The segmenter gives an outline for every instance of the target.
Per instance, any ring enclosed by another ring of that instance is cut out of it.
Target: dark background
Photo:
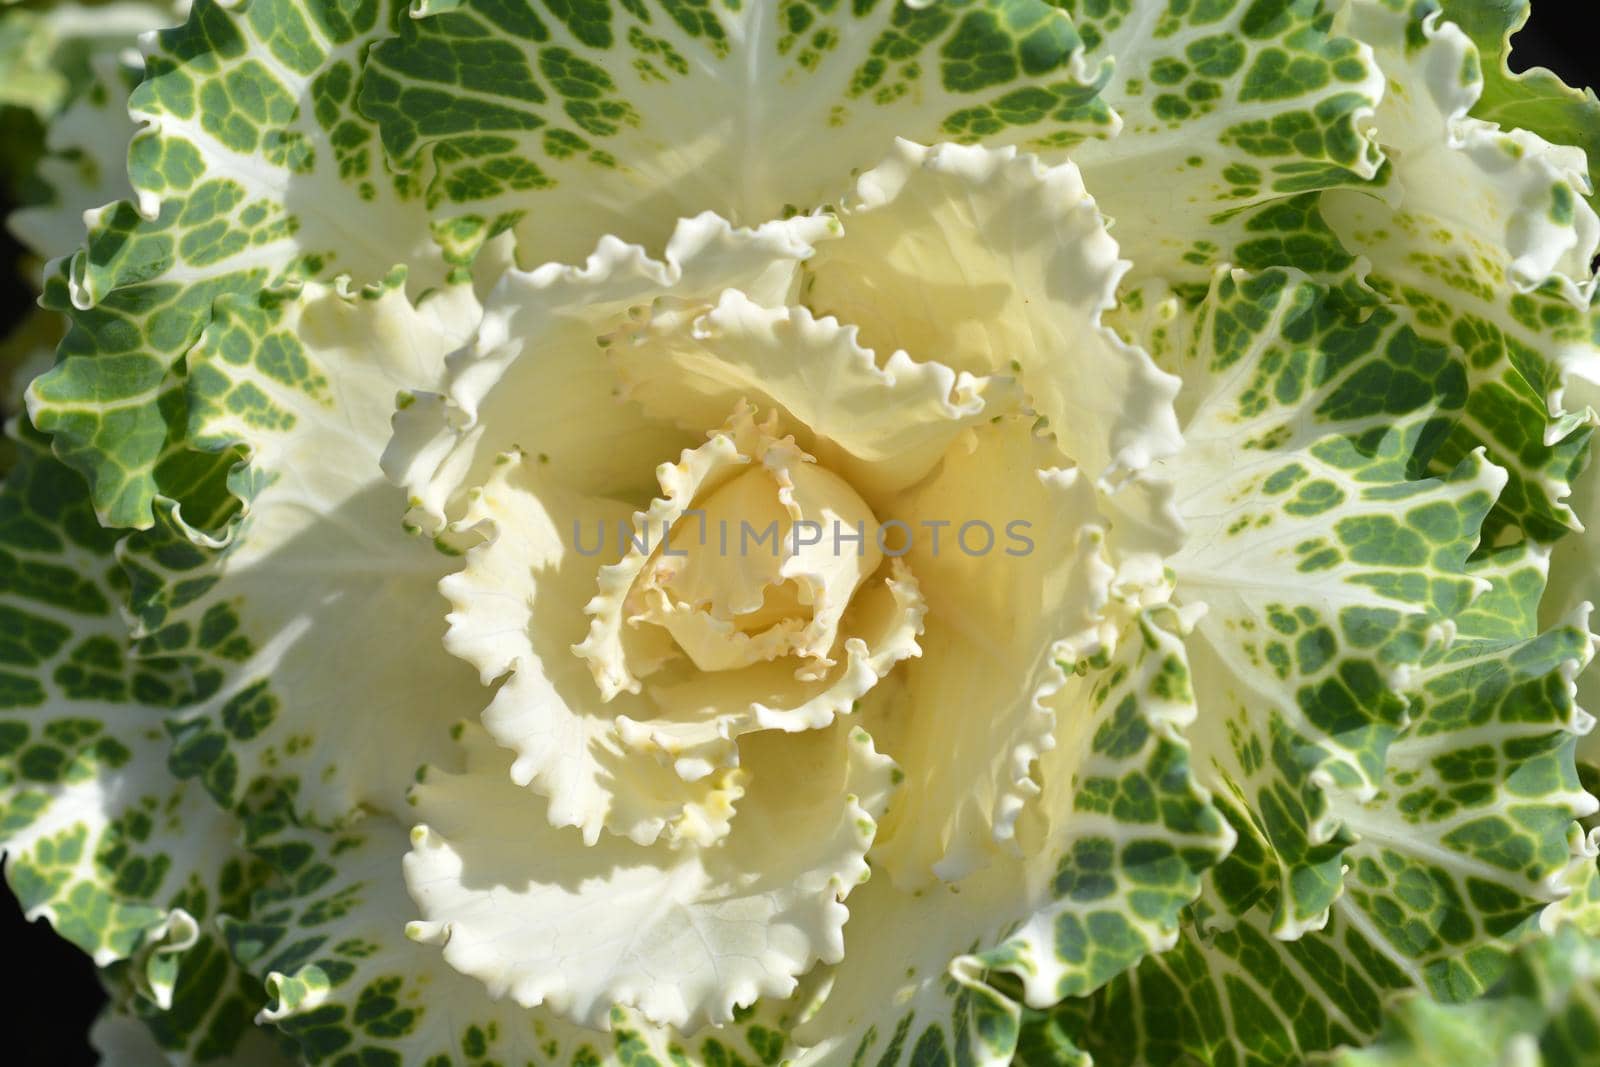
[[[45,923],[26,923],[10,891],[0,888],[0,963],[9,981],[20,982],[21,988],[5,996],[0,1015],[0,1037],[7,1061],[22,1067],[85,1067],[96,1062],[84,1035],[104,1000],[91,960],[54,934]],[[1536,0],[1534,16],[1516,39],[1512,65],[1519,70],[1532,66],[1549,66],[1569,84],[1600,87],[1600,59],[1585,14],[1592,14],[1592,0]],[[0,268],[0,335],[24,313],[33,296],[27,282],[8,268]],[[21,251],[7,234],[0,230],[0,264],[15,264]],[[0,189],[0,219],[9,209],[9,190]]]

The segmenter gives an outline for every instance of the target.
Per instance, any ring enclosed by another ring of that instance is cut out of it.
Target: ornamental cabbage
[[[31,189],[9,223],[38,266],[40,308],[6,343],[10,452],[0,499],[0,835],[11,890],[98,964],[110,1000],[94,1036],[110,1064],[1236,1064],[1457,1062],[1485,1050],[1575,1064],[1600,1016],[1600,882],[1591,680],[1600,468],[1586,459],[1600,404],[1600,320],[1594,307],[1600,100],[1505,63],[1527,5],[1509,0],[310,0],[15,6],[0,12],[0,101],[29,113],[44,139],[11,155]]]

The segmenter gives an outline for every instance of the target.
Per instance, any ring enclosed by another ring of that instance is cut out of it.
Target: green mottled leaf
[[[1129,16],[1116,5],[1066,13],[1036,0],[936,4],[791,2],[726,9],[659,1],[537,10],[521,2],[439,5],[413,20],[382,4],[325,12],[286,0],[255,0],[225,8],[206,0],[150,50],[147,79],[131,98],[134,118],[153,124],[136,138],[129,159],[137,200],[102,210],[52,302],[75,319],[59,367],[34,387],[33,412],[65,462],[89,476],[103,521],[147,527],[157,495],[199,491],[183,453],[185,417],[171,375],[219,296],[347,270],[366,282],[406,263],[413,295],[471,261],[484,239],[514,222],[523,264],[583,257],[602,233],[657,244],[679,216],[712,209],[743,225],[821,206],[899,137],[1004,143],[1078,157],[1143,267],[1199,275],[1232,254],[1213,222],[1219,212],[1370,178],[1378,153],[1359,131],[1379,97],[1379,75],[1357,43],[1333,33],[1333,12],[1317,0],[1295,0],[1266,11],[1241,1]],[[1177,181],[1196,191],[1180,200],[1150,193]]]
[[[167,772],[167,739],[162,717],[193,695],[195,681],[172,660],[136,660],[118,604],[127,589],[112,552],[116,534],[97,525],[80,478],[49,457],[35,435],[23,439],[20,462],[0,487],[0,793],[0,846],[6,851],[5,879],[30,918],[42,917],[102,966],[115,966],[148,1010],[166,1009],[164,1045],[184,1048],[211,1009],[213,988],[184,979],[202,924],[221,911],[243,905],[259,871],[235,843],[237,828],[195,785],[172,781]],[[243,1031],[237,1026],[212,1034],[213,1060],[225,1060]]]
[[[502,214],[515,217],[523,262],[579,261],[605,232],[656,247],[678,219],[710,208],[739,225],[754,225],[835,197],[853,169],[877,163],[898,136],[920,140],[1079,137],[1113,122],[1080,55],[1080,40],[1064,14],[1037,0],[992,0],[912,6],[903,2],[712,5],[659,1],[538,8],[526,2],[468,1],[408,22],[375,50],[361,87],[361,107],[379,124],[387,150],[402,161],[429,156],[437,169],[428,191],[430,206],[456,223],[463,237]]]
[[[1369,1049],[1344,1051],[1326,1061],[1343,1067],[1432,1067],[1483,1062],[1526,1064],[1530,1067],[1578,1067],[1596,1062],[1600,1024],[1600,954],[1593,940],[1567,928],[1549,939],[1531,942],[1513,954],[1504,977],[1482,999],[1464,1004],[1441,1004],[1419,995],[1406,995],[1388,1010],[1380,1039]]]
[[[165,1005],[153,1003],[127,966],[117,964],[100,973],[110,999],[90,1031],[90,1039],[108,1067],[198,1067],[209,1063],[233,1067],[287,1067],[299,1061],[282,1049],[282,1036],[257,1024],[256,1015],[267,996],[259,983],[235,963],[221,937],[211,930],[193,933],[170,961],[170,996]],[[242,915],[245,902],[235,901],[229,907]]]
[[[1159,276],[1171,282],[1206,283],[1217,264],[1241,262],[1243,251],[1231,217],[1241,211],[1273,211],[1308,191],[1362,185],[1376,174],[1382,155],[1365,129],[1384,91],[1382,74],[1358,40],[1334,30],[1339,5],[1307,0],[1263,4],[1236,0],[1196,3],[1140,3],[1127,0],[1068,0],[1064,5],[1087,44],[1089,64],[1110,63],[1114,72],[1098,99],[1122,120],[1117,136],[1073,145],[1068,151],[1113,225],[1123,255],[1133,261],[1130,280]],[[1280,257],[1278,263],[1312,269],[1296,257]],[[1053,139],[1043,136],[1029,144],[1046,149]]]
[[[1173,611],[1139,617],[1110,652],[1080,671],[1049,702],[1061,710],[1058,744],[1040,756],[1041,802],[1018,829],[1024,857],[1005,857],[954,884],[937,883],[911,896],[896,889],[883,870],[851,896],[846,958],[813,979],[830,987],[820,1009],[796,1034],[820,1063],[848,1055],[851,1062],[891,1065],[937,1061],[939,1053],[961,1063],[1005,1064],[1016,1050],[1021,1000],[1044,1005],[1094,990],[1139,960],[1174,943],[1179,913],[1199,890],[1199,874],[1225,854],[1233,835],[1191,773],[1189,750],[1180,733],[1194,720],[1193,688]],[[973,947],[953,960],[948,946],[965,942]],[[1065,721],[1086,711],[1082,724]]]
[[[1571,755],[1580,718],[1572,702],[1570,676],[1589,659],[1589,640],[1581,624],[1535,634],[1533,620],[1544,577],[1541,552],[1516,547],[1498,552],[1472,569],[1489,587],[1459,619],[1458,641],[1428,654],[1407,683],[1412,722],[1388,748],[1384,787],[1364,803],[1339,795],[1334,810],[1353,839],[1344,853],[1349,869],[1325,924],[1287,940],[1271,934],[1271,909],[1257,900],[1268,841],[1243,832],[1233,855],[1211,874],[1209,891],[1174,952],[1151,959],[1086,1002],[1067,1002],[1051,1017],[1030,1017],[1023,1041],[1048,1049],[1067,1049],[1069,1040],[1117,1062],[1167,1063],[1185,1055],[1200,1063],[1292,1062],[1342,1044],[1364,1044],[1378,1033],[1389,993],[1410,988],[1443,1003],[1467,1000],[1484,992],[1505,973],[1508,946],[1531,935],[1546,904],[1562,894],[1575,865],[1594,863],[1575,818],[1594,811],[1594,802],[1578,785]]]
[[[336,834],[299,827],[280,810],[255,816],[250,827],[251,847],[283,876],[283,886],[258,895],[250,921],[225,923],[226,940],[238,961],[265,983],[269,998],[263,1017],[288,1037],[308,1064],[379,1063],[453,1064],[468,1067],[510,1063],[587,1064],[604,1062],[701,1064],[774,1063],[785,1046],[778,1009],[764,1009],[733,1025],[705,1030],[690,1039],[652,1028],[625,1012],[614,1013],[609,1034],[575,1027],[549,1012],[486,997],[482,984],[453,970],[436,951],[397,934],[416,913],[398,872],[409,842],[402,826],[383,816],[372,816]]]
[[[1189,643],[1198,701],[1209,718],[1193,738],[1206,781],[1226,804],[1240,833],[1260,836],[1268,847],[1252,876],[1274,900],[1280,937],[1314,928],[1339,891],[1345,835],[1329,800],[1334,792],[1369,797],[1380,785],[1386,748],[1407,721],[1402,689],[1407,673],[1445,633],[1440,624],[1468,604],[1477,584],[1462,571],[1504,475],[1474,456],[1442,480],[1422,476],[1465,398],[1463,369],[1449,350],[1422,340],[1392,309],[1356,307],[1290,271],[1258,274],[1221,273],[1192,317],[1169,301],[1167,321],[1155,310],[1142,326],[1162,359],[1186,381],[1180,403],[1187,448],[1163,466],[1180,488],[1176,507],[1190,528],[1187,542],[1171,560],[1181,603],[1206,606]]]
[[[355,111],[357,63],[398,12],[389,4],[371,3],[345,8],[306,7],[288,0],[255,0],[228,7],[200,0],[183,26],[159,34],[147,47],[145,78],[128,102],[135,121],[146,124],[130,146],[129,167],[136,200],[109,205],[91,218],[88,244],[62,268],[62,283],[47,290],[47,303],[73,319],[56,368],[32,385],[29,403],[36,423],[53,437],[56,454],[90,480],[98,516],[114,525],[150,526],[156,496],[194,494],[194,462],[181,454],[185,407],[168,374],[205,326],[214,300],[227,293],[252,293],[289,279],[346,272],[374,281],[404,263],[419,290],[442,279],[446,269],[419,205],[416,182],[385,164],[374,133]]]
[[[1552,540],[1573,523],[1563,499],[1588,435],[1589,417],[1582,411],[1564,414],[1559,391],[1570,367],[1592,358],[1594,335],[1586,297],[1600,223],[1585,200],[1581,153],[1549,143],[1530,131],[1503,131],[1465,114],[1485,89],[1472,43],[1459,29],[1432,21],[1433,4],[1395,11],[1373,0],[1356,8],[1363,38],[1372,41],[1384,69],[1411,89],[1389,94],[1378,114],[1379,139],[1392,147],[1395,202],[1337,190],[1323,197],[1322,213],[1346,249],[1371,261],[1364,281],[1386,298],[1412,308],[1415,330],[1431,341],[1461,348],[1470,382],[1466,410],[1437,459],[1450,466],[1481,445],[1510,478],[1485,531],[1492,541],[1509,525],[1540,541]]]
[[[583,256],[596,231],[657,242],[673,218],[710,207],[745,225],[831,196],[841,173],[875,162],[894,137],[1018,144],[1046,152],[1068,148],[1124,229],[1136,262],[1203,243],[1207,214],[1373,175],[1378,158],[1358,127],[1381,93],[1377,72],[1354,41],[1332,34],[1333,11],[1315,0],[1274,5],[1270,12],[1240,1],[1198,5],[1062,4],[1068,18],[1029,2],[833,5],[796,0],[776,6],[693,9],[668,2],[595,7],[563,18],[515,5],[451,3],[379,47],[363,88],[363,108],[380,122],[390,152],[407,159],[427,149],[440,168],[429,195],[446,212],[526,215],[517,232],[524,257],[534,260]],[[540,211],[541,201],[582,204],[577,216]],[[1176,181],[1192,191],[1181,200],[1149,194]]]
[[[124,548],[142,656],[180,657],[208,684],[199,699],[172,718],[172,773],[202,781],[220,803],[233,807],[262,779],[293,793],[297,810],[325,824],[337,823],[362,806],[392,811],[451,723],[488,700],[472,673],[441,646],[445,603],[434,588],[460,561],[403,529],[404,496],[384,480],[377,459],[389,437],[390,402],[398,390],[437,375],[444,356],[476,323],[476,303],[466,286],[435,293],[414,308],[403,291],[403,273],[356,294],[308,283],[300,293],[224,298],[188,359],[190,438],[198,447],[225,458],[247,445],[251,461],[232,470],[227,485],[244,503],[240,520],[223,543],[201,544],[178,508],[164,503],[155,529],[132,536]]]
[[[1503,130],[1469,113],[1486,89],[1476,48],[1463,30],[1439,20],[1437,3],[1403,4],[1396,0],[1360,0],[1352,5],[1348,30],[1371,47],[1391,86],[1377,110],[1374,135],[1389,161],[1369,188],[1335,188],[1239,211],[1219,221],[1220,233],[1211,240],[1234,248],[1233,264],[1251,269],[1293,266],[1332,286],[1366,288],[1411,310],[1411,328],[1431,342],[1462,350],[1468,382],[1466,409],[1434,460],[1441,474],[1480,446],[1509,479],[1485,528],[1486,540],[1526,535],[1549,542],[1574,523],[1564,499],[1589,434],[1590,418],[1581,408],[1568,410],[1561,397],[1564,379],[1593,359],[1595,331],[1587,302],[1600,222],[1583,196],[1587,186],[1581,154],[1524,130]]]

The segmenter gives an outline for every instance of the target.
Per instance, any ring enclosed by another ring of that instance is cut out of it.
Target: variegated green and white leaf
[[[1015,1052],[1022,1004],[1049,1005],[1064,997],[1085,995],[1146,956],[1162,952],[1176,940],[1178,915],[1199,890],[1200,874],[1228,851],[1234,835],[1193,776],[1183,731],[1195,718],[1193,694],[1176,612],[1165,608],[1148,611],[1130,625],[1114,649],[1085,664],[1045,701],[1056,712],[1055,743],[1037,759],[1042,792],[1016,830],[1022,849],[953,884],[937,883],[910,896],[896,889],[884,870],[852,897],[844,961],[812,978],[822,1002],[796,1033],[819,1062],[1005,1064]],[[971,947],[952,960],[951,944]]]
[[[1438,20],[1437,4],[1403,5],[1394,0],[1363,0],[1354,6],[1354,29],[1374,46],[1380,63],[1396,85],[1378,111],[1378,139],[1393,150],[1390,201],[1339,190],[1323,196],[1322,214],[1347,251],[1370,262],[1363,281],[1386,298],[1411,308],[1414,328],[1427,339],[1463,350],[1469,383],[1466,410],[1436,458],[1446,468],[1482,446],[1510,479],[1485,534],[1492,541],[1509,525],[1540,541],[1552,540],[1574,523],[1563,499],[1589,433],[1586,414],[1563,412],[1561,384],[1571,364],[1593,359],[1594,337],[1587,297],[1600,222],[1584,197],[1588,184],[1581,153],[1524,130],[1503,130],[1467,114],[1485,91],[1479,59],[1467,34]]]
[[[64,283],[50,303],[74,318],[56,368],[32,386],[29,403],[36,423],[53,436],[56,455],[89,478],[99,516],[112,524],[148,527],[157,495],[177,496],[188,487],[166,452],[181,441],[185,415],[168,373],[205,326],[214,300],[228,293],[251,294],[285,280],[346,272],[371,282],[404,264],[415,292],[440,282],[449,269],[429,232],[415,179],[387,167],[374,132],[355,110],[359,64],[369,46],[388,31],[401,11],[389,2],[334,7],[283,0],[252,0],[232,6],[199,0],[185,24],[146,40],[146,78],[129,100],[130,112],[143,127],[133,141],[128,163],[136,200],[111,204],[92,216],[87,246],[59,268]]]
[[[1123,120],[1115,137],[1073,145],[1069,152],[1104,211],[1112,218],[1122,254],[1132,261],[1130,282],[1158,276],[1172,282],[1206,283],[1216,265],[1241,261],[1233,217],[1242,211],[1270,211],[1308,191],[1363,185],[1378,173],[1381,156],[1367,129],[1386,86],[1369,47],[1338,25],[1343,4],[1309,0],[1262,4],[1240,0],[1187,4],[1068,0],[1063,4],[1087,44],[1090,65],[1109,61],[1113,74],[1097,99]],[[1058,139],[1045,136],[1032,142],[1043,147]],[[1297,265],[1287,255],[1278,265]]]
[[[1179,602],[1207,607],[1189,643],[1198,701],[1212,719],[1194,736],[1201,774],[1228,807],[1240,833],[1261,835],[1271,845],[1264,885],[1279,909],[1274,928],[1285,937],[1316,926],[1339,891],[1345,835],[1330,804],[1330,791],[1370,798],[1381,783],[1385,749],[1407,720],[1401,688],[1426,649],[1449,635],[1443,623],[1467,604],[1480,584],[1462,573],[1482,520],[1504,480],[1499,471],[1473,456],[1445,479],[1420,477],[1464,400],[1463,372],[1449,350],[1423,341],[1393,310],[1355,308],[1294,272],[1271,271],[1256,275],[1222,272],[1192,318],[1145,321],[1167,363],[1186,380],[1179,402],[1188,447],[1164,466],[1180,490],[1178,508],[1189,528],[1188,541],[1171,560]]]
[[[1067,1000],[1052,1012],[1031,1014],[1025,1019],[1019,1044],[1018,1061],[1084,1067],[1091,1064],[1162,1065],[1184,1061],[1205,1065],[1297,1063],[1315,1050],[1363,1041],[1380,1028],[1383,999],[1391,990],[1404,987],[1404,977],[1356,931],[1347,930],[1337,909],[1322,929],[1288,942],[1271,936],[1271,913],[1258,906],[1233,925],[1204,936],[1190,920],[1176,948],[1124,975],[1088,1000]]]
[[[375,50],[362,85],[361,108],[379,123],[389,152],[405,162],[426,154],[437,168],[428,193],[434,210],[470,222],[514,214],[523,262],[577,262],[607,233],[657,249],[677,219],[709,210],[747,227],[821,204],[839,194],[852,171],[878,162],[899,135],[926,143],[961,136],[1016,140],[1044,134],[1075,139],[1112,126],[1068,17],[1043,1],[909,4],[904,2],[683,5],[670,0],[541,8],[521,0],[432,4]]]
[[[1288,940],[1276,936],[1260,886],[1273,863],[1266,838],[1243,832],[1234,853],[1210,875],[1208,891],[1174,952],[1151,959],[1086,1002],[1065,1002],[1051,1018],[1033,1017],[1023,1039],[1046,1048],[1068,1048],[1070,1042],[1119,1062],[1164,1063],[1187,1056],[1201,1063],[1292,1062],[1342,1044],[1364,1044],[1383,1025],[1382,1007],[1391,991],[1414,989],[1445,1003],[1476,997],[1501,978],[1509,945],[1536,932],[1543,909],[1564,891],[1575,864],[1594,862],[1575,819],[1594,811],[1594,801],[1578,787],[1572,756],[1575,731],[1588,725],[1572,701],[1572,677],[1589,659],[1589,638],[1580,621],[1536,634],[1535,614],[1544,583],[1543,551],[1519,547],[1497,551],[1471,569],[1490,588],[1459,616],[1457,642],[1427,655],[1407,686],[1413,721],[1388,749],[1384,788],[1365,803],[1340,795],[1333,807],[1353,840],[1344,853],[1350,869],[1324,926]]]
[[[1242,204],[1371,177],[1378,157],[1359,129],[1381,94],[1381,80],[1365,48],[1332,32],[1333,9],[1315,0],[1283,4],[1145,5],[1023,2],[820,4],[688,9],[671,3],[589,7],[549,16],[519,4],[444,4],[379,48],[363,89],[363,108],[381,123],[388,149],[404,159],[429,149],[439,169],[430,198],[485,217],[516,211],[521,249],[533,261],[584,255],[596,229],[654,244],[672,218],[710,208],[747,225],[833,196],[840,175],[877,160],[893,138],[1019,143],[1033,150],[1069,148],[1122,226],[1136,262],[1202,241],[1208,216]],[[540,209],[555,198],[585,205],[574,218]],[[1163,194],[1175,182],[1190,190],[1180,199]]]
[[[173,773],[202,779],[220,803],[232,806],[262,778],[293,793],[296,809],[323,823],[336,823],[363,805],[390,812],[398,806],[417,767],[431,758],[451,722],[480,710],[487,697],[470,670],[443,650],[445,602],[434,589],[439,579],[460,565],[454,555],[404,531],[404,496],[383,479],[377,459],[389,438],[390,399],[401,389],[438,376],[444,356],[475,325],[477,306],[469,286],[451,286],[412,306],[400,274],[358,292],[308,283],[299,293],[224,299],[188,359],[190,437],[196,446],[223,457],[248,448],[248,461],[231,472],[228,486],[244,502],[241,519],[223,544],[198,544],[176,507],[164,504],[156,529],[133,536],[125,547],[143,655],[183,658],[212,685],[174,720]]]
[[[130,965],[116,964],[100,973],[110,1001],[90,1031],[90,1038],[107,1067],[200,1067],[209,1063],[229,1067],[289,1067],[298,1061],[284,1052],[282,1037],[256,1023],[255,1016],[266,996],[262,986],[233,960],[222,937],[207,924],[207,929],[194,931],[182,948],[181,955],[173,956],[170,995],[165,1005],[154,1003],[135,977]],[[246,904],[238,900],[228,905],[236,914],[243,914]]]
[[[605,1062],[702,1064],[775,1063],[786,1048],[784,1010],[767,1006],[737,1022],[684,1038],[618,1011],[608,1033],[575,1027],[546,1011],[488,998],[482,984],[453,970],[436,951],[397,934],[416,913],[399,873],[409,843],[403,826],[376,814],[334,834],[299,826],[282,810],[260,814],[251,821],[251,846],[282,875],[282,886],[257,896],[250,921],[226,923],[226,939],[236,957],[266,985],[269,998],[260,1020],[281,1030],[308,1064],[383,1063],[454,1064],[465,1067],[513,1063],[575,1065]]]
[[[192,696],[195,680],[174,661],[140,660],[131,654],[129,631],[118,607],[126,588],[112,551],[116,534],[97,526],[81,478],[49,457],[36,436],[23,439],[22,459],[0,488],[0,616],[4,621],[0,658],[0,842],[6,853],[6,879],[29,917],[42,917],[102,966],[114,966],[149,1013],[166,1012],[182,998],[195,1009],[165,1014],[165,1044],[178,1049],[199,1036],[192,1028],[206,1022],[215,988],[185,981],[197,963],[194,945],[205,940],[200,926],[218,912],[242,907],[260,871],[235,842],[237,827],[197,786],[170,778],[163,715]],[[207,1041],[224,1061],[244,1035],[242,1027],[217,1022]]]
[[[1081,10],[1085,40],[1066,13],[1042,2],[807,4],[734,8],[597,4],[542,13],[522,4],[449,4],[424,18],[405,19],[388,3],[331,14],[287,0],[254,0],[229,8],[207,0],[150,50],[148,79],[132,97],[134,117],[149,122],[130,155],[138,205],[116,204],[97,215],[88,246],[63,272],[76,325],[59,367],[34,390],[33,411],[66,462],[89,475],[103,520],[146,527],[157,495],[184,489],[182,414],[166,377],[203,325],[213,299],[295,277],[349,271],[368,281],[405,262],[414,292],[471,259],[484,238],[516,218],[522,262],[581,257],[602,233],[658,244],[677,217],[709,208],[748,225],[826,202],[853,170],[879,159],[897,137],[1019,143],[1056,152],[1075,146],[1124,227],[1127,250],[1181,268],[1171,236],[1203,267],[1231,254],[1211,233],[1218,211],[1369,178],[1378,158],[1359,130],[1379,98],[1379,77],[1364,47],[1333,32],[1333,12],[1317,0],[1282,5],[1212,4],[1181,12]],[[1197,192],[1181,199],[1146,195],[1148,188],[1183,181]],[[366,116],[376,121],[398,170],[384,162]],[[1086,139],[1122,128],[1115,150]]]
[[[1576,736],[1593,722],[1574,702],[1574,678],[1592,658],[1586,610],[1539,631],[1536,611],[1546,578],[1546,551],[1524,544],[1486,553],[1472,564],[1472,575],[1491,583],[1488,591],[1454,619],[1458,634],[1449,647],[1427,656],[1407,684],[1412,722],[1388,752],[1383,790],[1366,805],[1336,804],[1346,827],[1360,839],[1345,853],[1350,864],[1341,910],[1367,931],[1414,983],[1444,1000],[1474,996],[1496,974],[1500,942],[1515,938],[1530,914],[1566,893],[1573,874],[1595,862],[1576,820],[1594,813],[1597,804],[1578,783],[1573,757]]]
[[[1340,1067],[1445,1067],[1465,1063],[1517,1064],[1532,1067],[1584,1067],[1597,1061],[1596,1033],[1600,1033],[1600,948],[1593,939],[1567,929],[1550,939],[1531,942],[1515,952],[1501,981],[1484,998],[1465,1004],[1440,1003],[1421,995],[1409,994],[1388,1008],[1380,1037],[1370,1048],[1346,1050],[1325,1061]]]
[[[1581,153],[1524,130],[1503,130],[1471,113],[1486,91],[1477,51],[1466,32],[1441,20],[1438,2],[1359,0],[1350,6],[1346,30],[1371,46],[1390,87],[1376,113],[1374,135],[1390,160],[1370,188],[1334,188],[1242,210],[1218,221],[1234,265],[1256,270],[1289,265],[1353,292],[1365,288],[1410,309],[1412,329],[1430,341],[1462,350],[1468,386],[1465,412],[1434,459],[1440,474],[1481,446],[1509,479],[1484,532],[1490,542],[1525,534],[1547,542],[1572,525],[1573,516],[1563,501],[1592,424],[1582,410],[1566,411],[1561,386],[1570,368],[1593,358],[1595,332],[1586,306],[1599,222],[1584,196],[1589,187]],[[1198,300],[1198,292],[1179,286],[1188,300]]]

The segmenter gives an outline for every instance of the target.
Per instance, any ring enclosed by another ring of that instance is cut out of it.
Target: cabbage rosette
[[[1465,1042],[1565,1041],[1561,1011],[1592,1015],[1591,943],[1600,909],[1584,754],[1595,564],[1589,448],[1600,375],[1591,302],[1599,231],[1586,155],[1600,109],[1547,74],[1512,76],[1503,59],[1520,7],[1374,1],[713,3],[197,1],[179,25],[137,39],[107,21],[81,44],[99,89],[29,104],[49,119],[35,200],[12,226],[42,260],[41,307],[15,357],[14,465],[0,490],[0,838],[13,891],[100,964],[111,1002],[94,1035],[113,1063],[1296,1063],[1349,1045],[1344,1063],[1404,1062],[1426,1027]],[[129,141],[126,191],[105,151]]]

